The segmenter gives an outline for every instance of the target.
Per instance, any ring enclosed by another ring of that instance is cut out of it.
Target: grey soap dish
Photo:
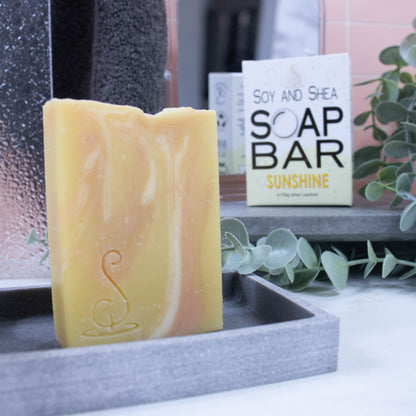
[[[300,300],[295,296],[256,276],[241,276],[237,274],[223,274],[224,330],[211,333],[163,339],[69,349],[60,348],[54,337],[50,287],[0,290],[0,401],[4,414],[58,415],[134,405],[193,396],[272,383],[334,371],[337,367],[339,332],[339,319]]]

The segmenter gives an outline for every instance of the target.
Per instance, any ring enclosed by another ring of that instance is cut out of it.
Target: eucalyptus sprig
[[[359,192],[362,196],[371,201],[377,201],[387,192],[391,192],[393,197],[389,205],[390,209],[405,201],[410,202],[401,213],[400,228],[403,232],[407,230],[416,222],[416,196],[410,191],[416,175],[416,169],[414,164],[416,157],[416,76],[405,69],[410,66],[416,69],[416,32],[414,32],[405,37],[399,46],[390,46],[381,51],[379,58],[380,62],[386,65],[392,65],[394,68],[385,72],[379,77],[355,85],[376,83],[376,90],[366,98],[370,100],[370,109],[356,116],[353,123],[358,126],[363,126],[367,123],[363,130],[371,130],[377,144],[360,148],[354,153],[354,179],[360,179],[376,174],[376,178],[363,186]],[[386,126],[391,123],[396,127],[390,135]],[[413,27],[416,31],[416,17],[413,21]]]
[[[49,255],[49,254],[48,231],[46,229],[46,231],[43,238],[40,238],[35,230],[32,228],[29,234],[26,242],[29,245],[33,244],[38,243],[45,247],[46,251],[41,258],[39,262],[40,265]]]
[[[243,275],[256,273],[278,285],[294,291],[301,291],[311,284],[316,278],[326,278],[339,290],[343,290],[346,286],[350,270],[353,266],[363,266],[363,278],[368,277],[378,263],[382,265],[382,279],[392,274],[396,269],[400,269],[399,279],[405,279],[416,275],[416,262],[398,259],[390,250],[385,249],[385,256],[377,256],[371,242],[367,240],[367,254],[365,258],[348,260],[347,256],[336,247],[323,251],[319,245],[312,247],[304,237],[297,238],[289,229],[281,228],[272,231],[266,236],[259,239],[255,245],[251,243],[246,227],[241,221],[235,218],[222,218],[221,223],[221,241],[222,263],[223,272],[236,271]]]
[[[266,236],[259,239],[255,246],[251,243],[247,229],[243,222],[235,218],[221,218],[221,244],[222,266],[223,272],[237,272],[243,275],[255,273],[280,286],[295,291],[302,291],[318,278],[326,278],[339,290],[343,290],[346,286],[350,270],[353,266],[363,266],[363,278],[368,277],[378,263],[382,265],[382,278],[392,275],[398,268],[400,281],[416,275],[416,262],[397,258],[390,250],[384,248],[384,256],[377,256],[371,242],[367,241],[367,256],[360,259],[348,259],[346,255],[333,245],[330,250],[322,250],[321,246],[317,244],[313,248],[304,237],[297,238],[289,229],[281,228],[272,231]],[[27,244],[39,243],[47,249],[38,264],[43,262],[49,256],[48,231],[41,239],[33,228],[28,235]]]

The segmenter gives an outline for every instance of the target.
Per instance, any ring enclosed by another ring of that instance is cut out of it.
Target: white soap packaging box
[[[220,174],[243,174],[246,168],[245,155],[244,113],[243,77],[242,73],[210,73],[208,82],[209,108],[216,111],[217,117],[218,148],[219,156],[219,170]]]
[[[242,61],[243,75],[245,120],[247,202],[248,206],[263,205],[277,206],[282,205],[318,206],[329,205],[351,206],[353,197],[352,168],[351,74],[349,54],[324,55],[256,61]]]

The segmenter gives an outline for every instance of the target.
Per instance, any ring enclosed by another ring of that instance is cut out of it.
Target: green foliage
[[[48,239],[48,233],[47,229],[46,231],[43,238],[39,238],[39,237],[36,231],[32,228],[29,234],[26,242],[29,245],[33,244],[38,243],[47,248],[46,251],[39,261],[39,265],[40,264],[49,256],[49,251],[48,246],[49,248]]]
[[[367,97],[370,101],[370,109],[356,116],[354,120],[354,125],[361,126],[366,130],[372,130],[373,138],[379,143],[375,146],[366,146],[357,150],[354,155],[354,179],[360,179],[375,175],[360,191],[361,195],[372,202],[378,200],[387,192],[393,193],[393,197],[389,206],[393,208],[405,200],[410,204],[403,210],[400,223],[400,229],[406,232],[416,221],[416,196],[411,193],[411,188],[416,176],[415,162],[416,158],[416,79],[414,74],[404,68],[411,67],[416,68],[416,33],[411,33],[403,39],[400,45],[388,47],[381,51],[379,57],[380,63],[394,67],[383,73],[381,77],[362,82],[356,85],[376,84],[375,91]],[[395,127],[393,133],[389,134],[386,126],[393,123]],[[416,32],[416,17],[412,24]]]
[[[255,273],[278,285],[294,291],[300,291],[306,288],[317,278],[326,278],[339,290],[343,290],[346,286],[351,266],[364,266],[363,278],[367,278],[377,264],[382,264],[382,277],[384,278],[392,274],[397,268],[401,267],[399,279],[403,280],[416,275],[416,262],[399,259],[386,249],[384,257],[378,257],[371,243],[367,241],[367,255],[360,259],[353,259],[349,260],[345,254],[335,247],[323,251],[320,245],[313,246],[303,237],[297,238],[289,229],[281,228],[272,231],[266,236],[259,239],[255,246],[251,243],[246,227],[241,221],[235,218],[222,218],[221,223],[221,242],[222,268],[223,272],[237,272],[244,275]],[[48,231],[41,239],[33,228],[27,237],[27,244],[40,244],[47,249],[39,263],[43,262],[49,255]],[[408,206],[408,214],[403,217],[408,221],[414,221],[416,216],[416,202]]]
[[[222,265],[224,272],[237,272],[244,275],[250,274],[255,272],[270,281],[278,285],[294,291],[301,291],[311,284],[317,277],[327,279],[339,290],[343,290],[346,286],[351,267],[359,266],[363,268],[363,278],[368,277],[378,263],[382,266],[382,278],[392,275],[395,270],[399,268],[399,279],[405,279],[416,275],[416,262],[399,259],[386,249],[384,256],[378,257],[371,243],[367,241],[367,253],[363,258],[349,260],[345,254],[335,247],[323,251],[319,245],[312,247],[304,237],[297,238],[289,229],[280,228],[272,231],[266,236],[259,239],[255,245],[251,244],[246,227],[240,220],[233,218],[222,218],[221,223],[221,233]],[[416,202],[413,209],[411,215],[416,216]]]

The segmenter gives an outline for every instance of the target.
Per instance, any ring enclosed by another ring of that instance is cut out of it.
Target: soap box
[[[215,110],[217,115],[218,144],[219,154],[219,168],[220,174],[243,174],[246,168],[245,157],[244,113],[243,77],[242,73],[209,73],[209,109]]]
[[[350,62],[348,54],[334,54],[328,55],[243,62],[244,102],[245,108],[247,205],[352,205],[353,190],[352,185],[352,139]]]

